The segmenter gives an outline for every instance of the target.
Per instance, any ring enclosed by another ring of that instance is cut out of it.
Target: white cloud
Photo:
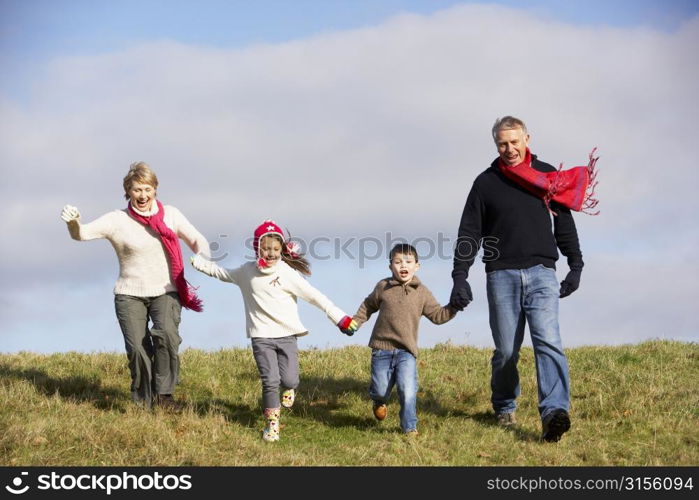
[[[113,275],[116,263],[108,244],[80,244],[70,241],[58,215],[65,202],[79,206],[86,221],[124,204],[120,180],[133,160],[149,161],[161,179],[160,198],[179,207],[209,238],[225,232],[236,238],[247,235],[260,219],[271,216],[305,239],[324,234],[419,234],[455,233],[469,185],[496,155],[488,131],[495,117],[513,113],[528,121],[534,151],[550,163],[583,164],[592,145],[600,147],[600,217],[577,216],[586,261],[585,288],[616,291],[603,304],[590,301],[611,329],[628,331],[628,337],[651,335],[656,322],[633,323],[615,316],[614,300],[631,295],[638,306],[650,311],[656,299],[641,292],[636,283],[613,280],[614,269],[627,269],[623,260],[611,264],[607,252],[633,252],[636,272],[654,272],[662,262],[673,272],[681,272],[687,262],[676,259],[676,248],[699,244],[696,223],[698,174],[692,158],[699,74],[693,51],[699,44],[699,17],[688,20],[675,34],[641,29],[578,27],[500,7],[471,5],[453,8],[430,16],[400,15],[379,26],[322,35],[303,40],[228,50],[162,40],[99,56],[58,58],[30,83],[32,94],[26,105],[0,99],[0,162],[3,166],[2,194],[5,208],[0,230],[14,244],[4,245],[0,272],[14,281],[69,280],[87,284],[96,276]],[[674,281],[659,281],[658,295],[674,298],[662,308],[689,303],[699,290],[691,280],[682,285],[683,294],[673,295]],[[683,319],[682,330],[697,336],[697,320]],[[600,274],[593,264],[603,261],[611,267]],[[575,307],[564,314],[585,318]],[[12,292],[3,299],[12,311]]]

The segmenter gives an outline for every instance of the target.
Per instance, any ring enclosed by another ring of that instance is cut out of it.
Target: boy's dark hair
[[[401,253],[399,254],[411,255],[415,257],[415,261],[418,262],[419,260],[418,254],[416,250],[412,245],[405,243],[399,243],[394,246],[391,250],[389,255],[389,259],[391,262],[396,254]]]

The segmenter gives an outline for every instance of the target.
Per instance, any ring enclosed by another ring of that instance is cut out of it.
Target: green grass
[[[616,347],[583,347],[568,350],[572,384],[572,430],[557,444],[541,443],[532,349],[522,349],[520,364],[522,390],[517,414],[519,425],[511,430],[496,427],[489,402],[490,350],[444,345],[420,351],[418,409],[420,436],[409,440],[400,433],[395,395],[389,403],[389,417],[380,424],[373,419],[367,393],[370,357],[368,347],[301,351],[301,384],[294,409],[283,411],[281,442],[263,443],[259,380],[250,349],[211,351],[187,350],[181,353],[182,377],[177,396],[189,404],[181,414],[143,410],[129,401],[129,376],[124,354],[90,354],[70,353],[47,355],[25,353],[0,356],[0,465],[91,465],[104,466],[149,465],[350,465],[362,466],[385,465],[642,465],[697,465],[699,461],[699,391],[699,346],[695,343],[656,341]]]

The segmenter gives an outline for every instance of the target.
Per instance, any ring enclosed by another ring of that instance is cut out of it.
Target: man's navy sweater
[[[486,265],[486,272],[504,269],[524,269],[540,264],[553,269],[558,258],[557,246],[566,258],[571,269],[582,269],[583,264],[576,227],[570,210],[554,202],[549,206],[558,215],[553,218],[553,232],[551,218],[543,200],[507,178],[501,173],[496,159],[491,166],[476,178],[466,201],[459,228],[453,275],[465,273],[466,277],[480,247],[484,246],[483,260]],[[542,172],[549,172],[557,170],[552,166],[540,161],[532,154],[532,167]]]

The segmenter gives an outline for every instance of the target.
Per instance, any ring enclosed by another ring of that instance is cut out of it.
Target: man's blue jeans
[[[417,428],[416,400],[418,387],[417,369],[416,358],[408,351],[400,349],[388,350],[372,349],[371,366],[371,382],[369,390],[369,395],[372,400],[384,403],[388,400],[393,386],[396,385],[400,406],[400,423],[403,431],[407,432]]]
[[[520,348],[523,340],[525,324],[528,322],[535,358],[538,388],[539,412],[542,419],[555,409],[569,410],[569,378],[568,365],[561,342],[558,320],[559,286],[554,270],[541,265],[526,269],[500,270],[487,273],[487,290],[491,328],[495,349],[492,357],[491,398],[495,413],[513,412],[516,407],[516,399],[520,392],[519,376],[517,368]]]

